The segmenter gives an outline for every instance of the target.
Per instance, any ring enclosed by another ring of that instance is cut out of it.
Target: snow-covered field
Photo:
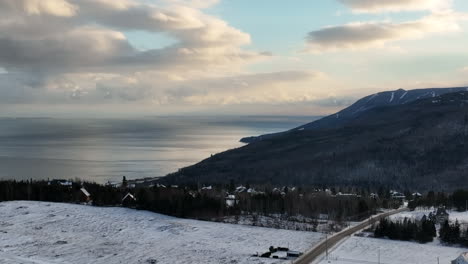
[[[291,231],[180,219],[153,213],[122,208],[104,208],[67,204],[19,201],[0,203],[0,263],[25,264],[91,263],[95,264],[124,263],[274,263],[266,259],[251,257],[256,252],[267,252],[270,245],[289,247],[293,250],[305,251],[321,239],[321,234],[316,233]]]
[[[324,259],[318,264],[325,264],[329,263],[336,264],[351,264],[360,263],[364,264],[371,263],[378,263],[379,252],[380,250],[380,263],[383,264],[425,264],[432,263],[437,264],[437,258],[439,257],[440,264],[448,264],[462,253],[468,251],[467,249],[452,247],[447,247],[439,245],[427,245],[411,242],[392,241],[392,240],[368,238],[364,237],[356,237],[352,236],[334,250],[331,253],[328,261]]]
[[[333,263],[333,264],[372,263],[378,263],[380,251],[380,264],[398,264],[405,263],[418,264],[437,263],[439,257],[439,264],[448,264],[462,253],[468,252],[468,249],[457,247],[449,247],[442,245],[437,238],[432,243],[424,244],[420,244],[416,242],[410,242],[396,241],[385,239],[377,239],[369,237],[357,237],[353,236],[346,240],[340,245],[336,249],[332,250],[328,261],[324,260],[320,261],[319,264]],[[399,213],[390,217],[393,221],[407,219],[418,220],[427,215],[435,210],[419,210]],[[468,212],[461,212],[449,211],[450,215],[450,221],[458,221],[463,224],[468,224]]]

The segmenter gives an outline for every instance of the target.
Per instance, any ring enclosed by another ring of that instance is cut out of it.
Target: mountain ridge
[[[180,170],[161,179],[161,181],[171,183],[227,183],[232,180],[241,183],[307,185],[378,186],[424,190],[436,189],[451,190],[455,188],[468,187],[465,176],[468,170],[468,107],[468,92],[460,91],[421,99],[404,104],[375,107],[362,113],[339,128],[329,128],[294,130],[284,134],[251,143],[239,148],[220,153],[192,166]]]
[[[405,104],[417,100],[427,98],[431,98],[448,93],[463,91],[468,91],[468,87],[452,87],[448,88],[431,88],[408,90],[400,89],[392,91],[386,91],[373,94],[363,97],[348,107],[336,113],[287,131],[282,132],[242,138],[240,141],[244,143],[250,143],[293,131],[300,130],[304,130],[328,128],[337,128],[364,112],[372,109],[376,107],[387,106],[391,106]]]

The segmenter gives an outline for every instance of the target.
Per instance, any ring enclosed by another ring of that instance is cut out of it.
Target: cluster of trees
[[[199,217],[221,215],[226,208],[221,200],[204,194],[196,195],[186,189],[178,188],[145,188],[129,189],[124,185],[120,188],[93,183],[85,182],[81,183],[73,182],[72,185],[62,185],[58,182],[38,181],[0,181],[0,201],[25,200],[55,202],[76,203],[85,202],[86,198],[80,189],[84,187],[91,195],[92,204],[96,206],[121,206],[123,205],[139,209],[143,209],[174,216],[183,217]],[[124,204],[122,200],[127,193],[132,193],[137,197],[136,201],[132,201]]]
[[[422,243],[432,242],[435,237],[438,237],[434,220],[429,217],[424,216],[420,221],[412,221],[406,218],[403,221],[393,222],[386,218],[381,220],[374,230],[374,236],[378,238],[383,238],[385,237],[393,240],[414,241]],[[449,221],[445,221],[440,227],[439,232],[439,237],[442,242],[449,244],[456,244],[468,247],[468,228],[462,228],[458,221],[451,223]]]
[[[0,201],[17,200],[30,200],[56,202],[67,202],[72,203],[83,202],[83,194],[80,190],[83,186],[90,194],[94,206],[126,206],[184,218],[208,219],[236,215],[285,215],[292,216],[299,215],[316,218],[320,215],[327,215],[329,220],[350,221],[363,219],[376,212],[378,208],[392,204],[388,201],[359,195],[347,196],[335,196],[323,190],[313,189],[292,189],[284,188],[280,191],[267,187],[258,192],[250,193],[246,192],[236,193],[232,191],[232,186],[216,186],[208,190],[200,189],[196,186],[166,187],[157,186],[149,187],[127,188],[125,178],[120,188],[93,183],[83,182],[74,182],[70,185],[63,185],[58,182],[38,181],[0,181]],[[122,200],[127,193],[131,193],[136,197],[136,201],[131,201],[123,204]],[[226,196],[230,193],[235,195],[235,201],[233,206],[226,205]],[[365,194],[365,190],[360,192]]]
[[[80,186],[76,184],[69,186],[65,186],[58,184],[50,184],[46,181],[0,181],[0,201],[25,200],[45,201],[56,202],[74,202],[80,200]],[[91,184],[89,184],[90,188]]]
[[[386,237],[393,240],[398,240],[409,241],[413,240],[422,243],[432,242],[437,233],[434,221],[425,216],[419,221],[412,221],[406,218],[402,221],[395,222],[391,221],[386,218],[381,220],[377,226],[374,231],[374,236],[378,238]]]
[[[283,214],[292,216],[296,215],[300,215],[313,218],[317,218],[320,215],[326,215],[331,219],[341,221],[351,221],[364,219],[375,213],[377,209],[381,206],[381,202],[374,199],[355,196],[350,197],[344,196],[331,196],[323,192],[318,192],[304,193],[296,191],[290,191],[284,194],[267,192],[256,194],[250,194],[246,193],[238,194],[238,202],[235,207],[240,212],[262,214],[260,215]]]
[[[459,244],[464,246],[468,246],[468,229],[462,230],[462,229],[458,221],[454,223],[449,223],[451,222],[447,221],[443,224],[442,223],[440,230],[439,229],[439,234],[441,241],[450,244]]]

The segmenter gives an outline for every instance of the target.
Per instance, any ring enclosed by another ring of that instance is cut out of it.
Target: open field
[[[304,251],[323,237],[320,233],[302,232],[208,222],[175,218],[149,212],[122,208],[102,208],[79,205],[37,202],[16,201],[0,203],[0,259],[12,264],[23,264],[93,263],[97,264],[118,263],[262,263],[281,263],[281,261],[256,258],[250,256],[257,252],[267,252],[270,245],[289,247],[293,250]]]
[[[322,264],[332,263],[333,264],[349,264],[360,263],[364,264],[371,263],[378,263],[379,253],[380,250],[380,264],[400,264],[404,263],[419,264],[427,264],[432,263],[437,264],[437,258],[438,256],[441,264],[448,264],[462,253],[468,251],[468,249],[429,244],[422,244],[411,242],[394,241],[390,240],[361,237],[353,237],[349,238],[330,253],[329,261],[323,260],[317,263]]]

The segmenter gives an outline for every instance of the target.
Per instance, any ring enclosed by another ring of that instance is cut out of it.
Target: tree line
[[[457,220],[455,223],[450,223],[449,221],[445,221],[441,226],[439,232],[440,240],[448,244],[456,244],[468,247],[468,228],[463,229]]]
[[[453,193],[438,192],[430,191],[424,195],[420,197],[413,197],[407,206],[411,209],[414,209],[418,207],[424,207],[428,208],[433,207],[438,207],[442,206],[448,208],[454,208],[460,211],[466,211],[468,208],[468,190],[459,189],[452,192]]]
[[[402,221],[392,221],[387,218],[381,220],[378,225],[374,229],[374,237],[379,238],[386,238],[394,240],[411,241],[416,241],[420,243],[426,243],[431,242],[437,237],[437,233],[435,221],[429,216],[424,215],[421,220],[417,221],[418,220],[413,221],[407,218]],[[439,234],[440,241],[447,244],[454,245],[454,244],[468,247],[468,228],[462,228],[458,221],[451,223],[448,220],[440,225]]]
[[[218,217],[241,215],[284,215],[293,216],[298,215],[315,218],[325,215],[329,220],[346,221],[355,221],[364,219],[373,214],[381,207],[396,207],[400,204],[392,200],[372,198],[366,195],[366,190],[355,191],[364,195],[346,196],[336,196],[321,189],[306,189],[299,188],[291,190],[286,187],[280,191],[267,185],[263,188],[256,186],[260,191],[253,193],[243,192],[239,193],[233,192],[232,186],[216,186],[209,190],[204,190],[195,186],[163,187],[159,185],[147,187],[128,188],[125,181],[120,188],[88,182],[74,182],[67,187],[56,182],[36,181],[30,181],[0,181],[0,201],[23,200],[75,203],[83,202],[83,193],[79,190],[83,187],[91,194],[92,204],[96,206],[125,206],[137,209],[146,210],[178,217],[210,220]],[[235,202],[231,205],[226,204],[226,198],[228,194],[235,194]],[[121,201],[129,192],[137,198],[126,202]]]
[[[420,221],[413,221],[407,218],[402,221],[392,221],[386,218],[381,220],[374,230],[374,236],[377,238],[381,238],[386,237],[393,240],[412,241],[416,241],[421,243],[425,243],[432,242],[437,233],[434,221],[424,216]]]

